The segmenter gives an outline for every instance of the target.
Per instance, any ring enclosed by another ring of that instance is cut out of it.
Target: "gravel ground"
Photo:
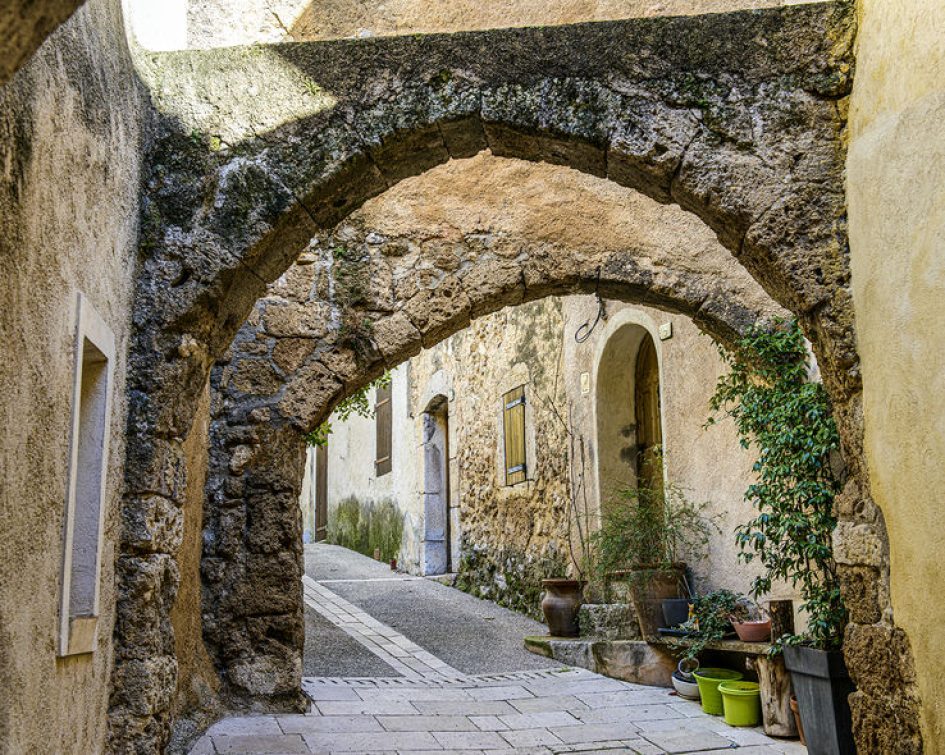
[[[303,676],[370,677],[393,677],[401,675],[363,646],[306,605],[305,610],[305,620],[306,624],[303,669]]]
[[[526,635],[547,633],[545,626],[517,613],[430,580],[396,578],[387,566],[345,549],[318,544],[306,546],[306,571],[315,580],[352,580],[325,583],[328,588],[346,600],[358,606],[378,620],[389,625],[451,666],[467,674],[484,674],[553,667],[561,664],[525,651],[521,642]]]

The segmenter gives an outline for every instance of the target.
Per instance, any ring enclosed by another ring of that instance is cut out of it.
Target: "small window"
[[[107,462],[114,353],[114,336],[85,298],[80,295],[79,300],[68,483],[64,529],[63,571],[61,593],[59,656],[90,653],[94,650],[99,602],[102,539],[104,516],[105,471]]]
[[[526,481],[525,403],[525,389],[523,385],[503,395],[503,424],[506,474],[506,485],[514,485]]]
[[[389,385],[384,387],[379,386],[376,390],[375,417],[376,427],[376,449],[375,472],[377,478],[392,472],[392,416],[391,387]]]

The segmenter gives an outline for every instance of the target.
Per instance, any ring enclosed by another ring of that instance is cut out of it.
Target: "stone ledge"
[[[592,638],[560,638],[549,636],[529,636],[524,638],[524,646],[530,652],[550,658],[565,664],[587,669],[596,673],[629,682],[650,686],[669,687],[671,675],[676,667],[676,660],[668,649],[653,645],[641,640],[604,640]]]

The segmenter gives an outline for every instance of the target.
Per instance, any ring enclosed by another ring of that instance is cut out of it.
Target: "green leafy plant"
[[[727,634],[732,631],[731,616],[748,615],[742,606],[740,596],[729,590],[721,589],[696,598],[692,602],[692,618],[681,626],[690,631],[689,641],[682,649],[682,657],[686,659],[696,659],[709,643],[724,639]]]
[[[735,350],[719,349],[730,371],[720,379],[710,405],[714,413],[709,424],[726,415],[735,421],[743,448],[756,448],[759,456],[752,467],[757,477],[744,496],[753,504],[758,516],[735,531],[743,561],[760,560],[766,571],[752,583],[751,595],[756,599],[769,592],[774,580],[785,580],[799,590],[808,619],[807,633],[777,639],[788,644],[808,644],[821,649],[840,648],[847,617],[830,542],[836,522],[833,512],[833,501],[843,483],[833,464],[840,440],[824,385],[809,379],[807,346],[797,321],[777,321],[771,329],[753,327],[737,344]]]
[[[591,535],[595,567],[603,579],[614,573],[629,570],[658,570],[671,568],[685,557],[698,560],[706,555],[712,531],[721,532],[713,516],[708,515],[709,502],[692,502],[684,489],[671,481],[658,486],[648,487],[643,485],[622,487],[604,506],[600,528]],[[656,467],[645,479],[663,480],[661,455],[655,452],[649,462]]]
[[[370,418],[374,416],[374,410],[369,397],[371,393],[378,388],[388,388],[391,384],[392,377],[390,372],[385,372],[384,374],[341,401],[332,414],[342,422],[355,415],[365,418]],[[332,426],[330,420],[326,420],[306,436],[307,443],[312,446],[325,446],[332,431]]]

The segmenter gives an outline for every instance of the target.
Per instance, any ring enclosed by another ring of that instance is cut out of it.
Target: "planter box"
[[[848,673],[840,651],[825,651],[799,646],[785,646],[784,651],[785,666],[790,671],[804,731],[809,755],[854,755],[856,751],[852,731],[852,723],[848,697],[855,689]]]

